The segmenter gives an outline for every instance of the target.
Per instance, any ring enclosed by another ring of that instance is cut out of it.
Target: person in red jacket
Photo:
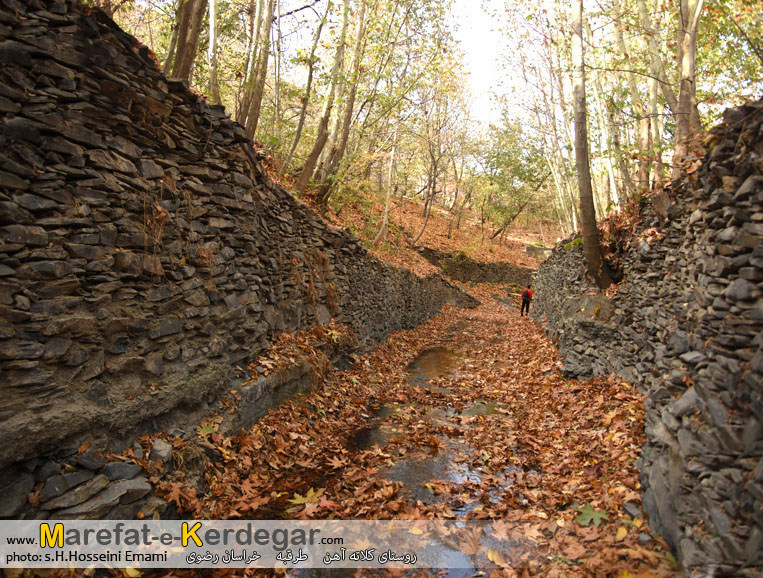
[[[529,315],[530,307],[530,303],[533,298],[533,293],[531,289],[529,284],[526,289],[522,292],[521,297],[522,300],[520,316],[524,315],[525,309],[527,312],[528,317]]]

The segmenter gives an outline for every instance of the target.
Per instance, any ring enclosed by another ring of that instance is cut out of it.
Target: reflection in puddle
[[[475,404],[470,407],[464,409],[461,413],[466,416],[485,416],[492,415],[496,413],[498,407],[496,403],[488,401],[489,402],[479,402]]]
[[[418,452],[403,458],[379,472],[388,479],[401,483],[412,499],[431,504],[450,497],[449,492],[441,493],[430,484],[443,484],[450,486],[481,482],[481,476],[458,458],[474,449],[462,443],[454,442],[438,437],[441,444],[439,452],[433,456]],[[374,410],[372,418],[366,427],[355,432],[347,444],[353,449],[364,451],[376,446],[384,446],[395,438],[406,438],[408,433],[391,420],[384,421],[400,412],[412,411],[419,420],[428,422],[432,425],[454,425],[450,418],[462,416],[487,416],[496,413],[499,407],[494,401],[482,400],[465,407],[462,411],[432,407],[388,405]],[[443,346],[425,350],[407,367],[409,384],[428,387],[430,381],[453,374],[462,362],[462,355]],[[471,511],[480,502],[472,502],[454,510],[461,514]],[[449,393],[453,391],[435,385],[431,390]],[[465,424],[456,424],[456,428],[471,427]]]
[[[392,433],[388,428],[381,426],[368,426],[356,431],[351,437],[348,442],[348,448],[361,451],[369,449],[375,445],[384,446],[391,437]]]
[[[460,484],[471,482],[479,483],[481,478],[478,473],[472,471],[465,465],[453,461],[458,455],[456,449],[449,444],[439,455],[419,458],[412,457],[401,460],[383,471],[384,475],[391,480],[400,482],[412,496],[414,500],[430,503],[438,500],[432,490],[423,485],[430,482],[442,482]],[[467,446],[460,444],[460,448],[467,448]]]
[[[422,385],[432,379],[443,377],[450,374],[459,366],[460,362],[458,353],[452,350],[441,347],[437,347],[422,351],[416,359],[408,365],[407,370],[410,375],[409,381],[416,385]]]

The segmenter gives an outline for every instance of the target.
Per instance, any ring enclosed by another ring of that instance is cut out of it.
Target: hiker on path
[[[528,317],[529,315],[530,307],[530,303],[533,298],[533,293],[531,289],[529,284],[526,289],[522,292],[521,297],[522,300],[520,316],[524,315],[525,309],[527,312]]]

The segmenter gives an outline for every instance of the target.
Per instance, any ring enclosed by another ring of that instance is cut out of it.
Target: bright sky
[[[495,122],[499,119],[499,114],[491,98],[491,91],[498,90],[500,75],[499,64],[502,47],[502,38],[497,29],[498,22],[482,9],[485,5],[494,10],[503,6],[503,0],[455,0],[453,10],[454,18],[458,26],[455,35],[465,52],[465,67],[470,73],[470,89],[473,97],[472,114],[473,119],[486,123]]]

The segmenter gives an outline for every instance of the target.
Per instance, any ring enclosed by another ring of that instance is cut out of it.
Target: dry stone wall
[[[624,280],[612,299],[600,297],[584,277],[582,247],[572,240],[561,243],[541,268],[536,283],[535,317],[542,321],[566,358],[566,370],[573,375],[604,375],[614,371],[645,390],[647,444],[641,457],[643,500],[651,528],[664,536],[675,549],[687,574],[695,576],[761,576],[763,565],[763,101],[726,111],[723,124],[711,130],[713,141],[699,171],[684,181],[667,214],[660,216],[647,208],[636,236],[622,257]]]
[[[120,439],[168,422],[160,419],[214,406],[223,391],[242,376],[234,372],[267,348],[276,334],[334,320],[351,325],[361,341],[382,340],[392,330],[414,326],[447,304],[473,305],[469,298],[438,276],[419,278],[408,271],[387,266],[372,258],[351,232],[334,229],[268,177],[242,127],[179,82],[164,78],[147,50],[102,13],[65,0],[4,0],[0,5],[0,355],[0,467],[25,459],[19,470],[41,482],[39,454],[88,440]]]

